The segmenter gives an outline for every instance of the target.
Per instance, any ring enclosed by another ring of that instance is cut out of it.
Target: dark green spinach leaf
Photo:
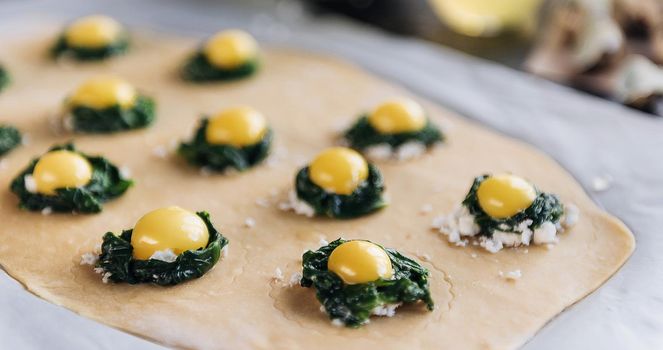
[[[107,46],[96,48],[88,48],[72,46],[67,43],[64,35],[61,35],[51,49],[51,53],[52,57],[57,58],[63,55],[69,55],[81,61],[90,61],[101,60],[106,58],[124,53],[129,49],[129,41],[127,33],[123,33],[117,41]]]
[[[215,171],[223,171],[229,166],[239,171],[243,171],[257,164],[263,160],[268,156],[272,142],[273,134],[271,130],[267,130],[262,139],[256,144],[239,148],[229,145],[217,145],[208,143],[206,139],[206,132],[209,121],[207,118],[203,118],[190,143],[181,143],[178,149],[178,153],[191,164],[198,166],[205,167]]]
[[[383,134],[379,132],[370,124],[366,115],[362,115],[359,119],[352,127],[345,132],[344,138],[348,143],[350,147],[361,151],[371,146],[382,144],[388,144],[394,149],[408,142],[417,141],[429,147],[438,142],[444,141],[444,136],[436,126],[429,121],[427,123],[423,129],[415,132],[410,132],[391,134]]]
[[[191,57],[189,59],[182,68],[181,75],[184,80],[195,82],[229,81],[247,77],[255,73],[259,69],[259,64],[257,59],[252,60],[239,67],[232,69],[221,69],[212,65],[202,51],[199,51]]]
[[[106,233],[103,238],[102,249],[96,267],[101,269],[110,281],[117,282],[125,282],[130,284],[145,283],[152,283],[163,286],[174,285],[202,276],[218,262],[222,249],[230,242],[217,231],[211,222],[208,212],[197,212],[198,216],[205,222],[210,236],[208,244],[205,248],[196,250],[187,250],[180,254],[174,262],[167,262],[154,259],[140,260],[133,259],[131,241],[132,230],[124,230],[121,235],[117,236],[110,232]]]
[[[71,124],[74,131],[78,132],[95,133],[110,133],[127,130],[147,127],[155,120],[155,105],[154,100],[149,97],[140,95],[132,107],[127,109],[117,105],[102,109],[97,109],[84,106],[73,106],[70,112]]]
[[[10,76],[6,69],[5,68],[0,66],[0,91],[1,91],[6,87],[8,86],[11,80]]]
[[[480,235],[492,237],[494,231],[497,230],[506,232],[519,233],[516,229],[519,224],[526,220],[532,220],[530,227],[532,230],[538,227],[544,222],[549,221],[554,223],[558,222],[564,212],[563,206],[557,195],[541,192],[536,188],[537,196],[529,207],[523,211],[509,218],[497,219],[490,216],[484,212],[479,203],[477,192],[481,183],[491,175],[483,175],[475,178],[474,182],[462,204],[467,207],[470,213],[475,216],[475,221],[480,228]]]
[[[347,219],[358,217],[371,213],[388,205],[382,196],[385,189],[382,176],[377,168],[373,165],[369,163],[369,174],[367,179],[354,190],[352,194],[348,195],[337,194],[328,192],[311,181],[308,167],[301,169],[296,176],[295,187],[298,198],[306,202],[314,208],[317,215],[325,215],[332,218]]]
[[[342,239],[338,239],[315,251],[307,251],[303,256],[303,276],[300,283],[303,287],[313,287],[316,291],[316,296],[332,320],[337,319],[343,322],[347,327],[358,327],[368,322],[374,309],[388,304],[424,302],[429,310],[433,310],[434,304],[430,293],[428,281],[428,270],[415,261],[404,256],[392,249],[383,248],[390,258],[394,272],[393,278],[389,280],[380,279],[374,282],[352,285],[347,285],[334,273],[328,270],[328,259],[334,249],[347,241]]]
[[[0,125],[0,157],[13,149],[19,145],[20,145],[22,139],[19,131],[15,128],[10,126],[4,125]]]
[[[122,178],[118,168],[103,157],[90,156],[76,150],[72,143],[52,147],[49,151],[58,150],[67,150],[75,152],[86,158],[90,163],[93,169],[92,178],[88,184],[79,188],[58,188],[55,195],[45,195],[28,191],[25,182],[25,176],[32,174],[39,158],[33,159],[27,168],[18,175],[12,182],[10,186],[11,191],[19,197],[20,201],[19,206],[26,210],[39,211],[49,207],[55,212],[101,213],[103,203],[120,196],[133,184],[132,180]]]

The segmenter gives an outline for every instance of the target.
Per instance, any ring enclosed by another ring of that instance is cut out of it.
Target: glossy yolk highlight
[[[108,46],[117,41],[122,31],[122,26],[114,19],[106,16],[98,15],[94,15],[81,18],[72,23],[65,31],[64,36],[67,44],[74,47],[87,48],[100,48]]]
[[[155,252],[170,249],[177,255],[188,250],[196,250],[207,246],[209,239],[209,233],[205,222],[196,214],[176,206],[172,206],[154,210],[146,214],[140,218],[134,227],[131,240],[131,244],[133,247],[133,258],[143,260],[149,259]]]
[[[352,149],[340,147],[334,147],[321,152],[311,163],[309,167],[309,172],[311,181],[328,192],[345,195],[349,195],[363,182],[368,178],[368,166],[366,160],[358,153]]]
[[[368,117],[369,123],[379,132],[383,134],[392,134],[419,131],[425,127],[427,120],[423,108],[416,102],[408,98],[398,98],[383,103],[376,108]]]
[[[203,52],[205,56],[212,65],[222,69],[232,69],[237,68],[256,58],[258,50],[258,45],[254,38],[249,34],[240,30],[226,30],[216,34],[206,42],[203,48]]]
[[[489,177],[480,184],[477,193],[479,204],[485,213],[494,218],[500,219],[510,217],[528,208],[532,203],[537,195],[535,188],[527,181],[523,178],[508,174],[502,174]]]
[[[49,152],[42,156],[36,164],[32,175],[35,181],[37,192],[46,195],[52,195],[56,194],[56,189],[63,188],[75,188],[87,185],[91,181],[93,169],[91,165],[87,159],[77,153],[65,150],[58,150]]]
[[[381,279],[390,279],[393,275],[393,269],[391,261],[389,257],[383,249],[377,245],[370,242],[358,240],[354,240],[343,243],[333,250],[328,261],[328,270],[333,272],[337,275],[347,284],[357,284],[371,282]]]
[[[267,123],[263,115],[259,112],[249,107],[235,107],[223,111],[210,119],[206,131],[206,141],[212,144],[229,145],[237,147],[242,147],[256,144],[263,138],[267,130]]]
[[[87,80],[69,97],[68,102],[70,106],[76,107],[81,106],[99,109],[107,108],[117,105],[123,108],[129,108],[133,106],[135,102],[137,94],[135,89],[131,84],[124,80],[116,77],[108,76],[102,76]]]

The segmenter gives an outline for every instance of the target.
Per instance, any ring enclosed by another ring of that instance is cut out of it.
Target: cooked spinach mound
[[[10,78],[9,73],[4,69],[5,68],[0,66],[0,91],[2,91],[10,82]]]
[[[85,61],[89,61],[102,60],[106,58],[124,53],[128,50],[129,44],[128,35],[123,34],[117,41],[105,47],[93,48],[88,48],[72,46],[68,44],[63,34],[58,39],[55,44],[51,49],[51,53],[52,57],[57,58],[64,55],[68,55],[78,60]]]
[[[346,131],[343,137],[348,143],[350,147],[361,151],[371,146],[382,144],[388,144],[394,149],[408,142],[417,141],[429,147],[438,142],[444,141],[444,136],[435,125],[428,121],[424,128],[415,132],[408,132],[392,134],[383,134],[376,130],[370,123],[367,116],[363,115],[359,119],[351,128]]]
[[[4,125],[0,125],[0,156],[4,155],[19,145],[20,145],[22,139],[19,131],[15,128],[10,126]]]
[[[123,179],[117,167],[104,158],[96,156],[90,156],[76,150],[72,143],[52,147],[49,151],[60,150],[67,150],[75,152],[86,158],[90,163],[93,169],[92,178],[88,184],[79,188],[61,188],[56,190],[57,194],[53,195],[46,195],[38,193],[33,193],[27,190],[24,176],[32,174],[39,158],[32,160],[28,167],[13,180],[10,186],[11,191],[18,196],[20,200],[19,207],[33,211],[39,211],[49,207],[55,212],[97,213],[102,211],[102,204],[121,195],[134,184],[132,180]]]
[[[358,217],[371,213],[386,206],[387,204],[382,195],[385,188],[382,176],[377,168],[369,163],[369,171],[368,178],[354,190],[352,194],[348,195],[329,193],[310,180],[309,167],[302,168],[296,176],[295,185],[297,197],[306,202],[314,208],[317,215],[325,215],[332,218],[347,219]]]
[[[205,167],[215,171],[222,171],[229,167],[231,167],[239,171],[243,171],[257,164],[263,160],[268,156],[272,142],[273,134],[271,130],[267,130],[262,139],[258,143],[240,148],[229,145],[218,145],[208,143],[206,139],[206,132],[209,122],[208,118],[203,118],[191,142],[185,142],[181,143],[178,149],[178,153],[191,164],[198,166]]]
[[[147,127],[155,120],[155,103],[153,99],[143,95],[137,97],[136,101],[133,107],[126,109],[118,105],[102,109],[97,109],[84,106],[72,106],[70,111],[71,125],[73,131],[88,133],[110,133]]]
[[[221,69],[212,65],[202,51],[199,51],[190,58],[184,65],[181,72],[182,78],[187,81],[198,82],[227,81],[240,79],[254,74],[259,69],[259,64],[257,59],[252,60],[239,67],[232,69]]]
[[[424,302],[429,310],[434,310],[434,303],[431,297],[428,281],[428,270],[415,261],[404,256],[392,249],[384,248],[391,261],[394,272],[393,278],[389,280],[380,279],[369,283],[350,285],[345,285],[340,277],[328,270],[327,266],[329,257],[334,249],[347,240],[338,239],[315,251],[307,251],[303,256],[303,276],[300,282],[301,286],[315,288],[317,298],[324,307],[331,320],[339,319],[348,327],[358,327],[368,322],[373,310],[378,307],[388,304]]]
[[[212,268],[219,260],[222,249],[230,242],[216,230],[211,222],[207,212],[197,212],[198,216],[205,222],[210,236],[208,244],[205,248],[196,250],[187,250],[180,254],[174,262],[167,262],[155,259],[141,260],[134,259],[132,253],[133,249],[131,242],[132,230],[125,230],[118,236],[110,232],[106,233],[103,238],[102,249],[96,267],[101,268],[111,282],[125,282],[130,284],[145,283],[151,283],[164,286],[175,285],[192,279],[199,278]]]
[[[549,221],[554,223],[558,222],[564,213],[564,209],[562,204],[557,195],[541,192],[537,189],[537,196],[529,207],[525,210],[509,218],[497,219],[490,216],[484,212],[479,203],[477,192],[481,183],[491,175],[484,175],[476,177],[466,197],[463,201],[463,205],[467,207],[470,213],[475,216],[475,221],[480,227],[480,235],[492,237],[494,230],[515,233],[519,233],[515,228],[525,220],[531,220],[534,222],[529,226],[532,230],[540,226],[544,222]]]

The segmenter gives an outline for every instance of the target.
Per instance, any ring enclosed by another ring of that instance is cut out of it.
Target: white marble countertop
[[[622,269],[600,289],[553,320],[524,347],[531,349],[663,349],[663,238],[663,152],[663,118],[656,118],[490,63],[482,61],[420,41],[390,36],[337,18],[311,19],[295,4],[289,1],[230,1],[120,0],[94,1],[72,0],[44,1],[3,1],[0,7],[0,21],[35,15],[65,20],[84,14],[100,12],[116,16],[130,25],[203,37],[222,27],[244,27],[271,44],[296,47],[337,55],[354,62],[377,74],[400,83],[413,91],[498,131],[523,140],[548,153],[575,176],[597,203],[624,221],[636,235],[637,245],[635,253]],[[0,349],[158,349],[162,347],[81,317],[65,309],[48,303],[24,291],[20,285],[0,270]],[[593,180],[610,175],[614,180],[607,190],[600,192],[593,191]]]

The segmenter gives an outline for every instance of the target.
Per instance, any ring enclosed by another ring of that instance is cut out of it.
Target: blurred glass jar
[[[513,32],[527,36],[533,33],[536,27],[538,9],[544,0],[428,0],[440,19],[451,29],[461,34],[476,37],[494,37],[506,32]]]

